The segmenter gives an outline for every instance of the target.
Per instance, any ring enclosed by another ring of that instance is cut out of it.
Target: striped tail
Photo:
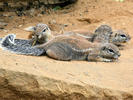
[[[44,49],[40,48],[36,48],[32,47],[29,43],[29,40],[25,40],[17,39],[15,42],[15,37],[17,37],[13,34],[10,34],[6,36],[0,41],[0,47],[4,50],[6,50],[13,53],[24,55],[41,56],[39,55],[41,55],[45,52]],[[19,41],[17,44],[16,41]]]

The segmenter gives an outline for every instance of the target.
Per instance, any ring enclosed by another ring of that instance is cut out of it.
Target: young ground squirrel
[[[88,31],[73,31],[65,32],[64,35],[74,35],[72,36],[76,35],[75,36],[77,35],[85,38],[89,41],[94,42],[106,43],[107,42],[112,43],[118,46],[120,46],[129,41],[130,40],[130,36],[126,33],[121,30],[118,30],[113,32],[110,26],[106,25],[102,25],[100,26],[95,30],[94,34],[93,34]],[[46,24],[38,24],[35,26],[26,28],[27,31],[32,31],[33,33],[29,35],[29,38],[33,40],[33,42],[34,40],[33,45],[35,45],[35,43],[39,43],[39,44],[47,42],[49,40],[54,37],[50,30]]]
[[[113,31],[112,34],[107,34],[110,33],[112,31],[110,29],[110,32],[108,31],[106,35],[105,33],[107,32],[97,32],[97,35],[94,31],[94,34],[88,31],[83,31],[75,30],[77,31],[70,32],[66,32],[67,34],[71,34],[69,33],[74,34],[79,34],[83,37],[84,36],[88,41],[95,42],[102,42],[100,43],[104,42],[103,43],[107,42],[115,44],[118,48],[119,47],[120,50],[124,49],[125,43],[127,43],[131,38],[128,33],[123,32],[125,31],[119,30]],[[99,27],[96,29],[101,28],[101,26]],[[101,33],[103,34],[100,34]]]
[[[87,40],[86,39],[79,36],[75,37],[71,37],[68,35],[61,35],[53,38],[47,42],[41,45],[33,46],[35,47],[30,46],[16,45],[15,40],[15,35],[11,34],[9,34],[9,35],[2,39],[1,44],[1,48],[4,49],[9,50],[7,51],[13,52],[19,54],[34,55],[38,56],[44,54],[45,52],[48,56],[57,60],[81,60],[96,61],[100,61],[109,62],[116,61],[119,57],[120,56],[119,49],[114,45],[110,43],[92,43]],[[28,40],[24,40],[22,41],[26,41]]]
[[[29,30],[33,32],[29,35],[28,39],[29,38],[33,39],[32,40],[33,45],[37,44],[35,43],[41,43],[39,44],[44,43],[46,42],[52,38],[51,30],[49,28],[46,24],[40,24],[42,23],[38,24],[34,27],[29,27],[24,30]]]

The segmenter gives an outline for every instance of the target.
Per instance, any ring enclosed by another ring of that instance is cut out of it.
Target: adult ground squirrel
[[[112,43],[118,46],[120,46],[129,41],[130,40],[130,36],[126,33],[121,30],[113,31],[112,32],[112,28],[110,26],[106,25],[101,25],[95,30],[94,34],[93,34],[88,31],[73,31],[65,32],[64,35],[74,35],[72,36],[76,35],[75,36],[77,35],[85,38],[89,41],[94,42],[98,42],[102,43],[103,41],[103,43],[107,42]],[[29,35],[29,38],[33,40],[33,42],[34,40],[33,45],[38,42],[38,43],[42,44],[40,43],[44,43],[55,36],[52,34],[51,33],[51,32],[47,25],[45,24],[38,24],[35,26],[26,28],[27,31],[33,31],[33,33]]]
[[[100,61],[109,62],[116,61],[119,57],[120,56],[119,49],[114,45],[110,43],[98,44],[100,43],[92,43],[85,39],[77,36],[75,39],[75,37],[71,37],[68,35],[62,35],[55,37],[47,42],[41,45],[33,46],[35,47],[30,46],[26,46],[20,45],[19,46],[15,44],[15,37],[13,34],[9,34],[9,35],[2,39],[1,46],[1,48],[5,50],[5,49],[11,52],[13,52],[19,54],[34,55],[38,56],[44,54],[45,52],[48,56],[57,60],[62,60],[66,61],[71,60],[81,60],[96,61]],[[26,39],[25,41],[27,41]]]

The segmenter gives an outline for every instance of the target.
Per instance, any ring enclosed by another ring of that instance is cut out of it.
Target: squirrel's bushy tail
[[[26,44],[30,42],[27,40],[16,39],[19,41],[19,46],[18,43],[15,43],[15,35],[14,34],[10,34],[6,36],[1,40],[1,41],[0,45],[3,50],[8,50],[6,51],[12,52],[17,54],[28,55],[39,56],[43,54],[45,52],[44,49],[40,48],[35,48],[30,45],[28,45]]]

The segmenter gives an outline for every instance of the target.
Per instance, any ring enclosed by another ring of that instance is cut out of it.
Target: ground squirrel
[[[128,33],[124,32],[125,31],[119,30],[113,31],[111,35],[106,34],[106,35],[101,32],[103,34],[98,34],[100,33],[99,31],[97,36],[94,31],[94,34],[88,31],[83,31],[75,30],[77,31],[70,32],[66,32],[66,34],[81,34],[82,38],[83,36],[87,39],[89,40],[87,41],[96,42],[103,42],[103,43],[107,42],[112,43],[119,47],[119,49],[124,49],[122,48],[126,45],[124,44],[127,43],[131,38]],[[106,37],[108,38],[105,38]]]
[[[118,46],[120,46],[129,41],[130,40],[130,36],[126,33],[121,30],[113,31],[112,32],[112,28],[110,26],[106,25],[101,25],[95,30],[94,34],[93,34],[88,31],[73,31],[65,32],[64,35],[74,35],[72,36],[77,35],[85,38],[89,41],[94,42],[102,42],[100,43],[104,42],[103,43],[107,42],[112,43]],[[33,31],[33,33],[29,35],[29,38],[33,40],[33,42],[34,40],[33,45],[37,42],[41,44],[42,43],[44,43],[50,39],[54,37],[50,30],[46,24],[38,24],[35,26],[26,28],[27,31]]]
[[[29,27],[24,29],[27,30],[33,31],[32,32],[28,37],[32,39],[32,44],[35,45],[37,43],[41,43],[39,44],[44,43],[46,42],[52,38],[51,30],[49,28],[46,24],[42,24],[40,23],[38,24],[34,27]]]
[[[48,56],[57,60],[65,60],[81,60],[96,61],[100,61],[109,62],[116,61],[119,57],[120,56],[119,49],[114,45],[110,43],[105,43],[101,44],[97,43],[92,43],[85,39],[77,36],[75,39],[75,37],[71,37],[68,35],[62,35],[55,37],[47,42],[41,45],[33,46],[35,47],[30,46],[16,45],[15,40],[15,35],[11,34],[9,34],[4,38],[2,39],[1,44],[1,48],[5,50],[5,49],[11,52],[13,52],[19,54],[33,55],[38,56],[44,54],[45,52]],[[26,41],[28,40],[23,40]]]

